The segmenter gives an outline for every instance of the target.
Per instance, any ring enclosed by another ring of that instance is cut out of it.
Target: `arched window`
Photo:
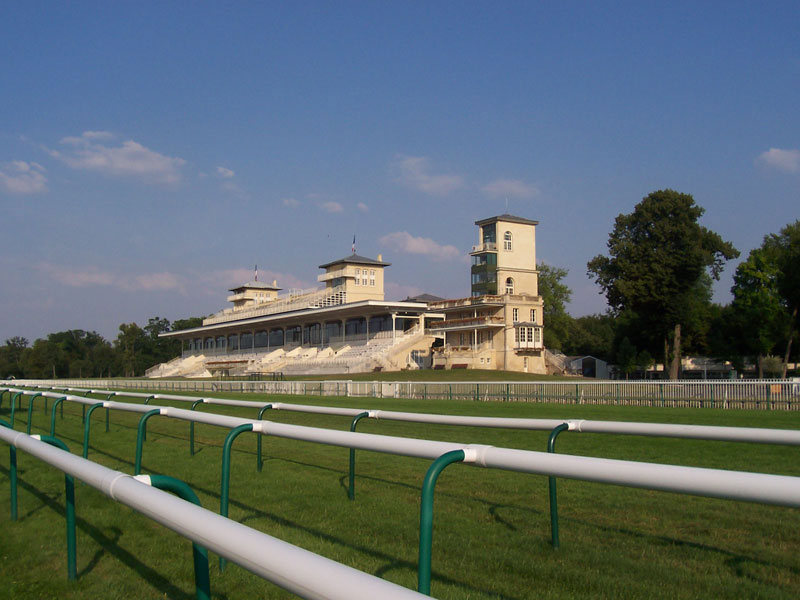
[[[512,249],[512,235],[510,231],[506,231],[504,234],[504,250],[509,251],[513,250]]]
[[[514,293],[514,282],[513,278],[509,277],[506,279],[505,286],[505,293],[508,294],[513,295]]]

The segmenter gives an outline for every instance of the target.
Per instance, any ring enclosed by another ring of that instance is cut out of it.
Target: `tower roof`
[[[507,214],[496,216],[474,222],[476,226],[482,226],[500,221],[531,225],[539,225],[538,221],[527,219],[505,213]]]
[[[279,291],[283,289],[272,285],[261,282],[256,281],[252,281],[237,287],[229,289],[229,291],[234,292],[239,292],[248,289],[270,290],[275,291]]]
[[[390,263],[361,256],[356,254],[352,254],[344,258],[320,265],[319,268],[325,269],[338,264],[356,264],[361,265],[384,266],[390,266]]]

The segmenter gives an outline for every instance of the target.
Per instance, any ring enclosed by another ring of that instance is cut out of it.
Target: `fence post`
[[[230,482],[230,458],[232,443],[238,435],[244,432],[253,430],[253,425],[248,423],[236,427],[231,430],[226,437],[223,446],[222,469],[220,496],[220,515],[227,518],[228,514],[228,502]],[[220,570],[225,570],[226,559],[220,556],[219,560]]]
[[[355,448],[351,447],[349,453],[349,480],[348,497],[350,500],[354,500],[355,468]],[[369,412],[364,411],[355,416],[351,424],[350,429],[351,432],[355,432],[358,421],[369,416]]]
[[[446,453],[437,458],[430,466],[425,476],[422,488],[420,514],[419,554],[418,561],[418,591],[426,595],[430,595],[432,534],[433,526],[433,505],[435,485],[441,471],[450,464],[463,461],[465,457],[464,450],[455,450]]]
[[[210,600],[211,596],[208,563],[208,554],[205,548],[192,541],[196,591],[195,596],[197,600]],[[172,492],[181,498],[198,506],[202,506],[196,494],[185,482],[166,475],[151,475],[144,477],[140,477],[139,480],[161,490]]]
[[[261,473],[263,465],[262,452],[262,434],[259,434],[257,438],[257,471]],[[263,415],[266,410],[272,409],[272,404],[267,404],[259,410],[258,417],[258,421],[263,420]]]
[[[557,498],[556,479],[553,475],[548,477],[551,524],[551,537],[552,545],[555,550],[559,549],[560,545],[559,536],[558,517]],[[561,432],[569,429],[568,423],[562,423],[553,429],[550,434],[548,440],[548,445],[547,449],[549,453],[555,453],[555,441],[557,437]]]

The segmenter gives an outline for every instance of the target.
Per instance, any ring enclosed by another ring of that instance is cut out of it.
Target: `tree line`
[[[738,249],[697,222],[704,212],[691,195],[663,189],[649,194],[628,214],[619,214],[608,239],[608,254],[596,256],[587,263],[587,274],[598,284],[609,305],[608,313],[572,319],[564,309],[571,292],[561,281],[568,272],[546,265],[540,266],[540,288],[545,304],[545,346],[572,355],[591,355],[615,363],[624,374],[644,370],[655,361],[663,363],[671,380],[680,377],[681,356],[690,354],[730,361],[740,373],[752,364],[758,376],[787,376],[787,363],[797,361],[798,311],[800,304],[800,220],[788,224],[778,232],[766,235],[761,246],[752,250],[734,273],[733,300],[725,305],[712,303],[712,282],[719,279],[725,262],[739,256]]]
[[[798,361],[798,309],[800,305],[800,219],[767,236],[735,270],[732,301],[725,305],[712,303],[712,282],[720,278],[725,262],[740,256],[732,244],[698,223],[704,211],[690,195],[668,189],[649,193],[629,214],[619,214],[609,235],[606,255],[598,255],[587,263],[587,274],[598,284],[610,307],[606,313],[573,318],[566,310],[572,291],[562,282],[568,271],[546,264],[539,264],[539,292],[544,302],[544,344],[548,349],[570,355],[589,355],[614,363],[625,376],[644,371],[655,362],[663,363],[671,379],[680,377],[681,356],[688,354],[730,361],[739,373],[752,364],[758,376],[786,376],[786,364]],[[50,378],[63,377],[140,376],[153,365],[170,360],[180,353],[180,341],[158,337],[159,333],[201,326],[202,317],[170,321],[154,316],[143,328],[134,323],[121,323],[117,338],[111,343],[95,332],[76,330],[53,333],[29,346],[27,339],[14,337],[0,347],[0,377]]]
[[[13,337],[0,346],[0,377],[52,378],[131,377],[144,375],[146,369],[179,356],[181,349],[180,341],[170,338],[158,338],[159,334],[167,331],[186,329],[202,325],[202,317],[177,320],[171,323],[168,319],[153,316],[143,328],[134,323],[121,323],[116,339],[110,342],[94,331],[70,330],[49,334],[45,339],[38,339],[31,345],[24,337]]]

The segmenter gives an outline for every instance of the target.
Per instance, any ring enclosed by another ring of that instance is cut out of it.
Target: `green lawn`
[[[800,598],[800,510],[560,480],[561,550],[550,548],[546,478],[456,464],[441,474],[436,493],[432,593],[438,598]],[[260,474],[255,469],[255,435],[243,434],[234,444],[230,516],[263,532],[411,588],[415,589],[420,485],[429,461],[359,451],[355,502],[346,498],[348,450],[274,438],[264,438],[265,466]],[[66,581],[63,475],[19,451],[20,478],[19,522],[9,521],[8,451],[0,448],[0,577],[0,598],[193,598],[191,543],[84,485],[77,485],[79,582]],[[270,397],[269,401],[476,415],[672,422],[800,429],[800,413],[430,401]],[[800,476],[800,448],[567,433],[558,438],[558,452],[645,461],[784,474]],[[210,426],[196,426],[197,455],[188,456],[188,424],[154,416],[149,422],[142,471],[183,478],[196,490],[205,508],[218,511],[221,447],[226,431]],[[546,449],[546,433],[361,420],[358,431],[538,450]],[[132,474],[138,416],[112,411],[110,433],[105,433],[100,410],[94,414],[90,459]],[[211,585],[214,598],[289,598],[289,594],[232,564],[221,574],[212,555]],[[83,436],[79,406],[68,404],[64,419],[57,422],[57,435],[79,455]],[[273,411],[266,415],[274,421],[347,430],[350,419]],[[49,421],[38,400],[32,430],[43,434]],[[255,418],[255,410],[214,407],[219,412]],[[18,413],[17,430],[25,430],[26,410]],[[255,400],[265,396],[225,394]],[[7,399],[0,413],[7,420]]]

